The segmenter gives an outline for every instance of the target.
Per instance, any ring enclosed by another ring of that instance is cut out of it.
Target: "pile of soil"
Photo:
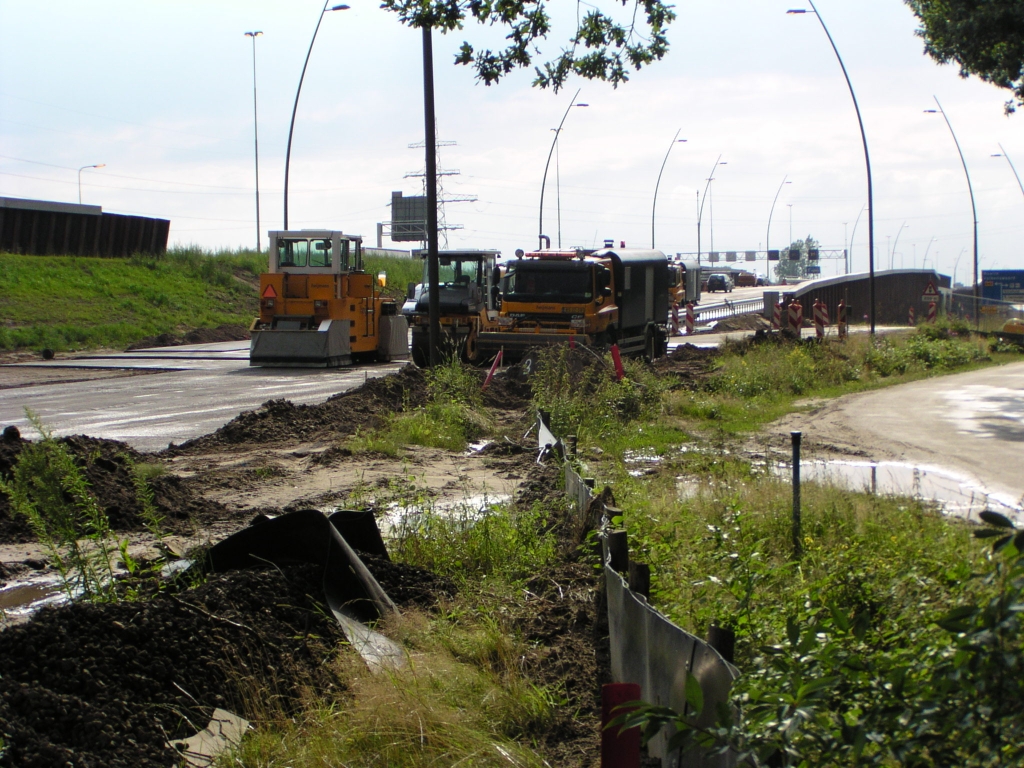
[[[719,354],[718,348],[702,348],[688,343],[679,345],[670,354],[655,361],[654,368],[659,374],[672,377],[677,380],[675,386],[693,388],[710,375],[714,368],[715,361]]]
[[[389,412],[398,412],[421,405],[427,401],[427,385],[423,372],[414,365],[406,365],[395,374],[371,379],[359,388],[335,395],[322,404],[298,405],[284,399],[268,401],[256,410],[243,413],[215,432],[167,449],[163,454],[171,456],[201,453],[241,444],[251,444],[264,446],[299,443],[320,440],[332,440],[354,434],[358,428],[372,429],[380,425],[382,416]]]
[[[89,484],[92,493],[109,520],[112,530],[119,532],[144,530],[145,524],[130,469],[130,462],[143,463],[146,457],[124,443],[78,435],[57,439],[68,448]],[[157,513],[163,518],[163,528],[172,534],[184,531],[195,524],[224,518],[228,512],[223,505],[206,499],[194,491],[186,479],[164,474],[147,480]],[[25,518],[13,513],[8,496],[0,491],[0,543],[28,542],[36,539]],[[0,477],[10,480],[12,469],[22,450],[30,443],[19,436],[0,439]]]
[[[767,330],[771,328],[771,322],[760,314],[748,313],[725,318],[717,322],[714,327],[714,332],[721,332],[764,329]]]
[[[126,348],[126,352],[142,349],[220,342],[244,340],[250,339],[250,333],[245,326],[226,324],[213,328],[200,328],[194,329],[182,335],[171,333],[165,333],[139,340]]]
[[[323,610],[318,568],[304,566],[215,575],[193,590],[162,592],[149,601],[99,605],[79,604],[41,611],[31,622],[0,632],[0,731],[7,747],[0,757],[0,765],[39,768],[68,765],[142,768],[177,765],[175,751],[165,744],[170,740],[188,737],[205,726],[216,706],[246,716],[248,694],[270,687],[277,692],[276,705],[288,711],[308,684],[327,692],[340,686],[325,662],[344,638],[329,612]]]

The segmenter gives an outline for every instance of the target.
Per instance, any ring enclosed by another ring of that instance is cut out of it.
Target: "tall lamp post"
[[[659,171],[654,192],[652,207],[652,216],[651,229],[652,233],[651,244],[651,248],[655,249],[655,216],[658,192],[663,172],[672,149],[676,143],[684,143],[688,140],[677,138],[682,129],[678,129],[675,134],[667,150]]]
[[[349,9],[349,5],[341,4],[329,8],[326,2],[317,22],[307,53],[301,73],[291,116],[286,153],[283,201],[284,205],[283,216],[283,229],[288,230],[288,204],[289,184],[290,156],[296,113],[302,86],[312,49],[322,20],[326,12],[345,10]]]
[[[575,99],[579,96],[580,88],[574,95],[561,120],[558,126],[555,130],[555,135],[551,145],[545,166],[540,196],[539,215],[539,227],[538,231],[539,243],[539,247],[543,247],[543,215],[544,195],[546,183],[546,179],[550,164],[551,157],[554,152],[557,143],[563,126],[570,110],[574,107],[586,107],[590,105],[583,103],[577,103]]]
[[[78,200],[80,205],[82,202],[82,191],[81,176],[84,169],[96,169],[105,167],[107,164],[96,164],[94,165],[89,165],[83,166],[78,169]]]
[[[255,45],[256,37],[263,35],[262,31],[257,30],[244,33],[248,37],[252,38],[253,76],[254,127],[255,174],[256,221],[257,243],[257,251],[261,252],[261,233],[259,187],[258,136],[258,126],[256,64],[256,50]]]
[[[908,226],[905,221],[901,226],[892,245],[892,249],[890,253],[890,270],[894,268],[894,264],[893,262],[895,254],[896,247],[897,247],[899,238],[904,228]],[[901,261],[901,269],[902,267],[902,259]]]
[[[973,288],[974,304],[973,311],[976,329],[980,321],[979,314],[979,300],[978,269],[979,265],[978,246],[978,221],[974,193],[966,162],[957,138],[950,122],[937,97],[933,96],[937,106],[937,110],[929,109],[924,112],[932,114],[938,113],[942,115],[952,136],[961,160],[967,182],[972,207],[973,227]]]
[[[825,23],[812,0],[808,0],[811,7],[811,11],[818,19],[828,39],[843,72],[855,109],[861,134],[867,175],[868,206],[868,222],[869,232],[868,236],[869,256],[869,313],[870,333],[874,336],[876,327],[875,294],[874,246],[873,190],[870,161],[867,140],[859,105],[850,79],[844,63]],[[792,9],[787,11],[788,14],[803,14],[807,13],[806,9]]]
[[[698,265],[700,264],[701,256],[701,226],[704,203],[707,197],[709,186],[714,179],[714,175],[719,165],[728,164],[721,162],[721,153],[716,160],[711,172],[707,178],[704,193],[701,197],[698,215],[697,232],[698,249],[697,258]]]
[[[1022,192],[1024,195],[1024,187],[1014,165],[1013,165],[1012,161],[1001,144],[998,144],[1002,154],[993,154],[992,157],[1004,157],[1008,162]]]
[[[792,184],[792,182],[788,180],[788,174],[780,184],[771,207],[766,232],[766,252],[770,250],[770,230],[775,206],[784,186],[788,184]]]

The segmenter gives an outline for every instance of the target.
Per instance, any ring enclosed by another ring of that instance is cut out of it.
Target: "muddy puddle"
[[[843,460],[814,460],[801,463],[801,482],[816,482],[879,495],[912,497],[936,504],[944,513],[967,519],[977,520],[978,513],[987,509],[999,512],[1018,522],[1024,521],[1024,513],[1019,500],[988,490],[970,478],[938,467],[886,461],[878,462]],[[771,472],[781,479],[790,480],[792,476],[792,466],[786,462],[771,466]]]
[[[460,499],[433,500],[421,504],[417,503],[410,504],[392,503],[377,521],[385,538],[398,536],[404,530],[418,527],[431,515],[440,516],[465,525],[472,525],[494,507],[511,501],[511,494],[486,494],[469,495]]]
[[[21,620],[45,606],[59,604],[67,601],[67,594],[63,591],[59,575],[48,574],[10,581],[0,589],[0,625]]]

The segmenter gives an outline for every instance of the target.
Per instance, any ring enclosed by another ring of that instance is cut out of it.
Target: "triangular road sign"
[[[925,289],[922,295],[923,298],[934,298],[938,299],[940,294],[937,290],[933,280],[929,280]]]
[[[262,294],[262,298],[276,298],[277,294],[272,284],[268,284],[264,290]],[[931,287],[931,284],[928,285]]]

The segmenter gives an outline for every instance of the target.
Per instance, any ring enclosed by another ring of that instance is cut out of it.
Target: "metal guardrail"
[[[680,712],[686,711],[685,685],[687,677],[693,675],[699,682],[705,699],[705,709],[695,723],[702,728],[713,724],[719,704],[728,703],[731,686],[740,672],[706,642],[678,627],[648,603],[647,599],[632,588],[629,580],[613,567],[614,558],[610,553],[609,537],[617,533],[621,542],[625,541],[625,531],[618,531],[604,536],[604,568],[612,678],[616,681],[640,685],[642,698],[652,704],[671,707]],[[565,493],[580,517],[586,516],[593,524],[603,520],[605,531],[609,519],[621,511],[606,506],[594,493],[594,481],[578,474],[573,464],[574,441],[569,441],[564,467]],[[682,754],[667,749],[667,736],[662,732],[648,744],[648,754],[661,759],[663,768],[734,768],[737,760],[732,752],[710,756],[697,748]],[[548,431],[548,446],[557,439]],[[636,563],[628,567],[631,574]]]
[[[726,301],[719,303],[694,306],[695,319],[699,322],[706,322],[742,314],[763,313],[764,309],[764,297],[753,299],[744,299],[736,301]]]

